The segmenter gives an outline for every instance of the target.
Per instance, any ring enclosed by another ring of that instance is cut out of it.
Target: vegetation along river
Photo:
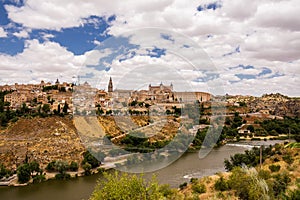
[[[197,178],[212,175],[220,171],[225,171],[223,160],[237,153],[241,153],[255,145],[266,145],[278,143],[283,141],[275,141],[261,141],[241,142],[233,144],[228,144],[212,150],[205,158],[201,159],[198,158],[198,152],[186,153],[179,159],[168,166],[155,172],[156,175],[159,182],[165,184],[169,184],[173,187],[177,187],[184,182],[188,182],[190,178],[194,177]],[[52,199],[59,200],[61,199],[66,200],[77,200],[88,199],[94,188],[98,179],[102,177],[101,173],[91,176],[75,178],[68,181],[51,180],[38,184],[33,184],[22,187],[0,187],[0,199],[7,200],[54,200]],[[147,179],[151,178],[153,173],[144,174]]]

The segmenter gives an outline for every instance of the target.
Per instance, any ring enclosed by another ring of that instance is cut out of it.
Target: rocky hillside
[[[244,113],[247,109],[249,113],[250,112],[255,112],[266,111],[270,114],[272,115],[281,116],[300,117],[300,99],[298,98],[289,97],[278,93],[274,94],[267,94],[260,96],[262,97],[244,96],[228,96],[226,97],[228,102],[239,104],[237,103],[245,103],[247,107],[240,106],[235,108],[237,112]],[[244,107],[245,111],[242,110]]]
[[[28,159],[38,161],[43,168],[51,161],[56,160],[75,161],[80,162],[82,158],[82,153],[85,149],[81,143],[72,120],[70,117],[64,117],[52,116],[54,117],[41,118],[37,117],[29,119],[23,118],[5,128],[0,131],[0,158],[1,162],[10,168],[14,168],[25,160],[27,154]]]

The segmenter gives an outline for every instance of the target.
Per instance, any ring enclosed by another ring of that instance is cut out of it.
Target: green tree
[[[222,175],[215,183],[214,186],[215,189],[221,191],[225,191],[229,189],[228,183],[223,177]]]
[[[73,161],[70,163],[69,169],[72,171],[78,171],[78,169],[79,167],[77,162]]]
[[[88,175],[92,175],[91,174],[92,165],[87,162],[82,165],[82,166],[84,170],[84,174],[88,176]]]
[[[88,151],[87,151],[83,153],[83,156],[84,158],[81,164],[82,165],[86,164],[84,163],[89,163],[93,169],[94,168],[95,168],[99,166],[101,162],[96,158]]]
[[[31,172],[30,167],[28,163],[26,163],[22,165],[17,168],[17,172],[18,182],[21,183],[26,183],[30,180],[31,176]]]
[[[104,178],[99,181],[90,199],[91,200],[97,200],[101,199],[110,200],[117,200],[115,199],[124,200],[155,200],[164,199],[164,196],[162,192],[160,192],[160,188],[157,182],[154,177],[151,181],[147,182],[143,179],[142,175],[136,176],[138,175],[129,175],[125,173],[119,174],[116,172],[110,174],[108,173],[104,173]]]
[[[194,193],[196,193],[201,194],[206,192],[206,188],[204,184],[196,183],[191,185],[193,186],[191,188]]]
[[[44,113],[46,113],[50,112],[50,104],[43,104],[42,109]]]
[[[258,174],[254,168],[249,169],[245,169],[238,167],[237,167],[233,169],[228,181],[228,184],[230,188],[236,191],[236,193],[240,199],[245,200],[247,200],[268,199],[269,194],[268,193],[268,186],[265,180],[260,178]]]
[[[63,161],[58,160],[60,161],[56,161],[55,165],[56,169],[59,173],[64,174],[69,168],[69,166],[67,162]]]
[[[34,161],[30,163],[29,162],[29,166],[31,174],[35,172],[40,172],[41,170],[39,165],[40,164],[35,161]]]
[[[249,125],[248,127],[247,125],[247,130],[249,130],[252,134],[254,131],[254,126],[253,125]]]
[[[12,171],[8,170],[1,162],[0,164],[0,179],[2,179],[4,177],[12,175]]]
[[[270,171],[273,172],[278,172],[280,170],[281,166],[279,165],[273,165],[273,164],[269,166]]]
[[[51,162],[47,164],[46,169],[47,171],[52,172],[56,170],[56,166],[55,165],[56,161],[51,161]]]

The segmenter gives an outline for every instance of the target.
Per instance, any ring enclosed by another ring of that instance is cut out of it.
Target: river
[[[169,184],[173,187],[177,187],[184,182],[188,182],[191,177],[199,178],[200,177],[212,175],[220,171],[225,171],[223,162],[225,158],[229,158],[233,154],[244,152],[246,149],[250,149],[254,145],[266,145],[278,143],[283,141],[277,141],[263,141],[241,142],[233,144],[228,144],[216,149],[213,149],[205,158],[201,159],[198,158],[198,152],[186,153],[176,161],[164,168],[154,172],[159,182],[163,184]],[[33,184],[22,187],[0,187],[0,200],[57,200],[77,200],[88,199],[92,192],[98,179],[101,179],[102,174],[97,174],[91,176],[72,179],[68,181],[49,180],[40,184]],[[144,174],[146,179],[152,177],[153,173]]]

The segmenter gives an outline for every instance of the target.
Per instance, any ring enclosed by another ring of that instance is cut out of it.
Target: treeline
[[[77,172],[79,168],[79,164],[75,161],[72,161],[69,163],[63,160],[55,160],[48,163],[44,170],[41,167],[37,160],[29,161],[30,160],[27,155],[23,163],[17,167],[15,171],[7,168],[0,162],[0,180],[4,178],[8,178],[14,174],[17,174],[18,182],[22,184],[30,181],[31,179],[33,183],[39,183],[46,180],[46,173],[44,172],[56,173],[55,179],[62,180],[70,179],[71,175],[67,172]],[[104,158],[104,154],[100,152],[97,153],[97,158],[88,151],[83,153],[83,159],[81,163],[81,166],[84,171],[84,175],[92,175],[92,169],[99,167]]]
[[[281,134],[291,134],[291,135],[298,143],[300,140],[300,120],[297,116],[296,118],[285,117],[283,120],[277,119],[276,118],[271,120],[265,120],[261,122],[258,122],[263,129],[266,130],[267,133],[271,133],[276,135]]]
[[[245,166],[249,167],[253,167],[257,166],[260,162],[260,149],[257,147],[255,147],[250,150],[246,150],[245,153],[238,153],[232,156],[230,156],[230,159],[225,159],[224,163],[225,165],[225,169],[229,171],[230,171],[235,167],[241,167]],[[272,147],[273,148],[271,145],[267,147],[262,147],[262,161],[263,163],[266,158],[276,154],[276,151],[272,151]]]

